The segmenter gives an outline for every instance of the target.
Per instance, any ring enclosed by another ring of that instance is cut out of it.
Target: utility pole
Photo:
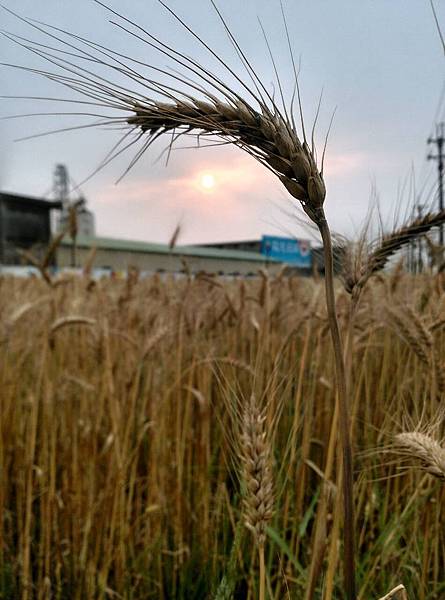
[[[436,138],[429,138],[427,142],[429,144],[435,144],[437,149],[437,155],[429,154],[427,158],[430,160],[438,160],[438,186],[439,210],[443,212],[444,206],[443,172],[444,170],[444,147],[445,139],[444,135],[445,131],[445,124],[442,122],[436,126]],[[443,224],[441,224],[439,230],[439,242],[441,246],[444,246],[444,233]]]
[[[416,273],[422,273],[423,269],[423,250],[422,237],[419,236],[417,239],[417,248],[418,252]],[[425,206],[417,203],[416,207],[417,211],[418,219],[421,220],[423,216],[423,210]]]

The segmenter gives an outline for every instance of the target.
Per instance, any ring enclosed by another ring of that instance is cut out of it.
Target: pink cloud
[[[264,220],[269,220],[272,202],[283,194],[281,186],[275,177],[249,157],[238,152],[228,154],[225,160],[211,160],[193,161],[188,169],[181,168],[179,173],[174,169],[166,170],[164,178],[123,180],[118,186],[107,186],[96,191],[93,207],[96,211],[98,220],[98,232],[104,234],[167,242],[179,221],[183,226],[183,235],[180,242],[207,241],[214,239],[233,239],[239,237],[258,237],[265,228]],[[211,189],[206,189],[200,184],[203,174],[212,174],[216,185]]]
[[[325,161],[325,167],[324,169],[327,176],[334,177],[348,175],[361,168],[367,163],[366,156],[362,153],[341,153],[337,154],[333,153],[326,156]]]
[[[275,176],[242,151],[228,149],[213,153],[203,150],[175,156],[166,169],[158,165],[151,168],[146,165],[116,186],[110,185],[97,189],[91,204],[97,215],[98,234],[167,243],[179,222],[183,226],[179,243],[187,243],[260,237],[263,233],[287,234],[282,231],[298,232],[298,226],[289,215],[295,204]],[[326,158],[326,175],[334,186],[341,183],[343,190],[344,180],[367,164],[364,155],[357,153],[336,153],[333,149]],[[201,184],[201,177],[206,174],[212,174],[216,186],[206,190]],[[333,202],[331,193],[329,205]]]

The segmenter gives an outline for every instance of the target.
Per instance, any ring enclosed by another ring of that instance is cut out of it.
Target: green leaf
[[[280,549],[288,558],[300,575],[306,576],[306,573],[304,569],[292,552],[289,546],[285,540],[280,536],[278,532],[271,527],[267,526],[266,531],[271,540],[275,542]]]

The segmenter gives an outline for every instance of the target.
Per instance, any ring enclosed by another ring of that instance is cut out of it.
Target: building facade
[[[23,256],[21,251],[32,251],[34,256],[39,257],[46,251],[51,238],[50,210],[61,208],[59,202],[50,202],[40,199],[8,193],[0,193],[0,264],[11,265],[18,265],[23,263]]]
[[[261,253],[210,248],[194,246],[177,246],[171,249],[168,245],[101,237],[93,238],[78,237],[75,241],[66,236],[57,249],[57,266],[61,268],[74,266],[80,268],[88,262],[94,253],[93,267],[105,272],[124,273],[130,268],[135,268],[142,272],[153,273],[175,273],[188,272],[192,273],[205,272],[214,274],[251,276],[256,275],[260,269],[266,268],[271,273],[278,272],[281,267],[281,262],[267,260]]]

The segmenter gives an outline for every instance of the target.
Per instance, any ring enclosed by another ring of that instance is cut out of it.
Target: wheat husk
[[[425,433],[415,431],[413,432],[404,432],[396,435],[394,439],[394,447],[395,451],[408,458],[412,458],[418,461],[421,469],[429,473],[443,482],[445,482],[445,448],[436,440],[431,436]]]
[[[266,525],[272,519],[274,508],[274,491],[270,447],[265,424],[266,418],[265,412],[259,408],[254,396],[252,396],[243,409],[241,425],[240,442],[240,454],[242,469],[242,478],[245,489],[243,504],[244,508],[244,521],[246,526],[253,534],[259,546],[264,545],[266,537]]]
[[[400,584],[383,597],[378,600],[408,600],[408,598],[405,587],[401,584]]]

